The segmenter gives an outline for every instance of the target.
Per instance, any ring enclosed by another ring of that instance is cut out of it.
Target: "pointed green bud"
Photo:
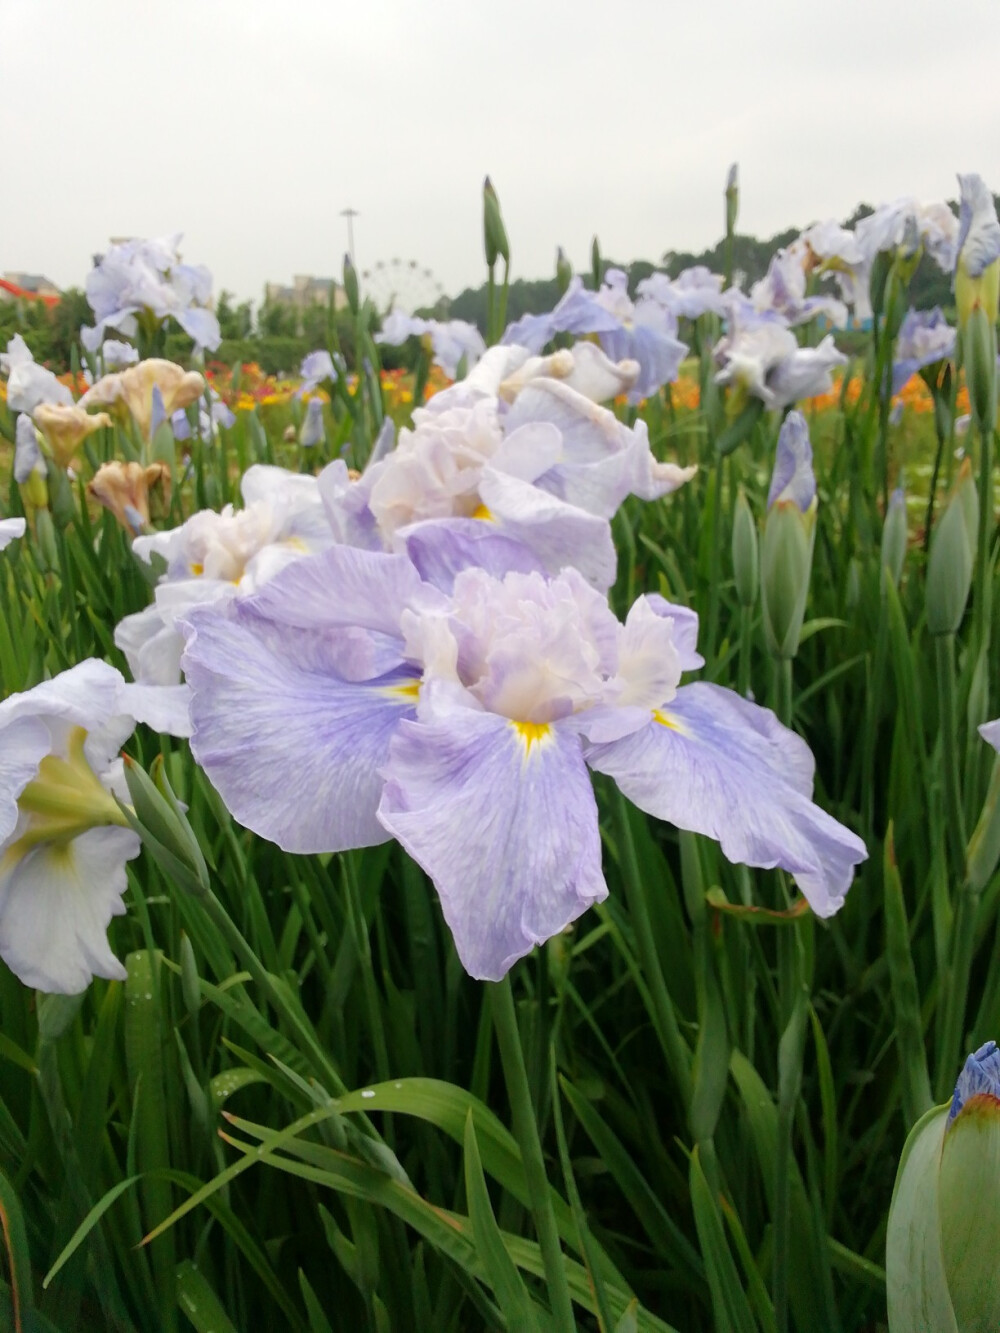
[[[901,487],[892,492],[883,528],[881,552],[882,586],[884,592],[885,578],[890,579],[895,587],[899,584],[908,543],[908,531],[905,495]]]
[[[568,290],[573,274],[572,266],[564,253],[563,249],[560,245],[557,249],[556,274],[557,286],[560,297]]]
[[[938,1208],[944,1273],[959,1333],[994,1333],[1000,1326],[1000,1268],[996,1262],[1000,1249],[1000,1051],[992,1040],[968,1057],[957,1084],[947,1123],[940,1162]]]
[[[349,254],[345,253],[343,263],[343,285],[348,304],[353,314],[357,315],[360,308],[359,290],[357,272]]]
[[[926,583],[926,606],[928,630],[933,635],[955,633],[961,623],[970,591],[977,541],[978,517],[978,499],[969,461],[965,458],[955,487],[935,528],[928,561]]]
[[[603,278],[603,262],[598,238],[595,234],[592,241],[591,256],[592,274],[594,289],[596,291],[600,288]]]
[[[733,163],[728,170],[725,191],[725,228],[727,237],[734,235],[738,212],[739,200],[738,163]]]
[[[945,1275],[938,1218],[938,1170],[948,1109],[940,1106],[926,1113],[910,1131],[900,1160],[889,1213],[886,1244],[886,1291],[890,1333],[914,1333],[918,1330],[938,1330],[942,1333],[958,1333]]]
[[[808,595],[815,536],[817,494],[808,424],[800,412],[792,411],[785,418],[778,439],[761,552],[761,595],[765,636],[770,654],[781,659],[792,659],[797,651]]]
[[[981,305],[977,305],[970,313],[961,333],[963,363],[972,411],[981,432],[992,433],[996,425],[997,401],[997,345],[996,328]]]
[[[732,557],[737,595],[741,606],[749,610],[756,604],[759,586],[759,555],[757,525],[743,489],[740,486],[735,509],[732,536]]]
[[[816,498],[804,514],[793,502],[779,502],[770,511],[765,522],[761,553],[761,594],[765,635],[769,652],[776,658],[793,658],[797,651],[807,602],[815,537]]]
[[[508,238],[502,218],[498,197],[488,175],[484,180],[483,191],[484,225],[484,246],[487,265],[491,270],[495,265],[499,256],[508,264],[510,256]]]
[[[207,867],[197,839],[184,811],[167,782],[161,756],[154,761],[149,774],[125,755],[125,777],[134,810],[121,806],[129,823],[141,837],[145,847],[166,875],[180,887],[197,896],[207,893],[210,887]]]
[[[892,255],[886,252],[879,252],[872,261],[869,280],[869,292],[873,315],[876,320],[883,314],[887,284],[893,261]]]

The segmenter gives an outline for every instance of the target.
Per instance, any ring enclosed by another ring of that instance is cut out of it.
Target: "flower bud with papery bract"
[[[963,617],[970,589],[977,542],[978,516],[978,499],[969,461],[965,459],[959,472],[958,480],[934,532],[927,569],[926,588],[927,628],[932,635],[956,633]]]
[[[906,1333],[917,1329],[940,1330],[944,1333],[990,1333],[1000,1326],[1000,1273],[995,1262],[1000,1242],[1000,1049],[990,1040],[968,1057],[957,1083],[952,1103],[929,1111],[912,1129],[902,1154],[889,1215],[887,1238],[887,1295],[890,1333]]]
[[[733,521],[732,544],[732,557],[737,595],[741,606],[748,609],[753,607],[756,601],[759,587],[759,556],[757,526],[745,493],[741,487],[737,498]]]
[[[793,411],[788,414],[779,436],[761,552],[761,591],[765,634],[769,651],[777,658],[793,658],[797,651],[808,593],[815,536],[816,486],[812,465],[812,452],[807,423],[801,414]]]
[[[492,269],[499,256],[508,264],[510,256],[508,236],[502,219],[498,197],[488,175],[484,180],[483,193],[484,223],[484,245],[487,265]]]
[[[898,486],[891,494],[883,528],[881,552],[882,579],[889,578],[893,584],[898,586],[906,553],[908,538],[907,518],[905,492]]]

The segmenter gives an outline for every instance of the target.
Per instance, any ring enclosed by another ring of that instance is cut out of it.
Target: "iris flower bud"
[[[761,588],[764,628],[769,651],[777,658],[793,658],[797,651],[808,593],[815,536],[816,487],[807,422],[801,414],[793,411],[786,418],[779,437],[761,551]]]
[[[734,514],[732,537],[732,557],[737,595],[741,606],[748,609],[753,607],[756,601],[759,587],[759,557],[757,527],[744,491],[740,488]]]
[[[492,269],[499,256],[508,264],[510,256],[508,238],[502,218],[498,197],[488,175],[484,180],[483,193],[484,221],[484,243],[487,266]]]
[[[739,195],[738,172],[738,163],[732,163],[727,174],[725,193],[726,217],[726,232],[727,236],[734,234],[738,211]]]
[[[968,599],[977,544],[978,514],[978,499],[969,461],[964,459],[955,488],[935,529],[928,562],[926,585],[926,606],[928,631],[934,635],[955,633],[960,625]]]
[[[561,297],[568,289],[573,275],[572,266],[560,245],[557,249],[556,274],[558,291]]]
[[[941,1330],[945,1333],[987,1333],[1000,1327],[1000,1271],[995,1260],[1000,1246],[1000,1049],[990,1040],[965,1061],[951,1104],[930,1110],[914,1127],[904,1147],[891,1204],[887,1236],[887,1289],[890,1333],[919,1329]]]
[[[883,528],[881,552],[882,580],[889,578],[893,584],[898,586],[906,553],[908,538],[906,503],[904,491],[898,487],[891,494]]]

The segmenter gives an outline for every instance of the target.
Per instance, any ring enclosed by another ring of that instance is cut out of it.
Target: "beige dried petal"
[[[189,371],[167,359],[151,358],[129,367],[121,372],[104,376],[84,394],[80,401],[83,406],[112,406],[123,402],[134,419],[143,439],[149,441],[152,430],[153,400],[154,387],[159,389],[166,417],[196,401],[205,391],[205,380],[199,372]]]
[[[88,493],[112,513],[120,524],[134,535],[148,526],[150,518],[149,509],[149,489],[158,483],[167,489],[170,484],[170,471],[164,463],[153,463],[146,467],[136,462],[113,461],[102,466],[88,485]]]
[[[44,443],[55,462],[64,469],[69,466],[83,441],[88,436],[101,428],[110,426],[112,422],[107,413],[89,414],[77,404],[73,405],[43,403],[38,405],[32,414],[33,421],[42,433]]]

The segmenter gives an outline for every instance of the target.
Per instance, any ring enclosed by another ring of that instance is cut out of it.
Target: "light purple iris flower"
[[[398,346],[412,336],[430,338],[434,361],[448,377],[454,379],[463,360],[467,369],[475,365],[487,349],[483,338],[476,325],[460,320],[440,321],[412,316],[394,308],[385,319],[380,332],[375,335],[375,343]]]
[[[6,519],[0,519],[0,550],[2,550],[13,541],[24,536],[26,525],[24,518],[17,517]]]
[[[813,455],[807,422],[800,412],[790,412],[782,425],[777,444],[774,468],[767,503],[768,511],[777,503],[793,503],[805,515],[816,496],[817,487],[813,467]]]
[[[675,279],[670,279],[666,274],[657,272],[637,284],[637,295],[654,301],[673,315],[675,319],[686,318],[693,320],[707,313],[724,314],[724,307],[721,293],[724,279],[704,266],[698,265],[684,269]]]
[[[30,416],[26,412],[22,412],[17,419],[15,434],[16,440],[13,471],[15,480],[21,485],[25,484],[34,472],[44,478],[48,470],[40,446],[38,432]]]
[[[960,224],[946,203],[921,204],[916,198],[908,197],[880,206],[870,215],[860,220],[855,226],[855,236],[866,264],[870,265],[878,253],[894,250],[903,244],[909,234],[921,243],[943,271],[950,274],[954,268]]]
[[[675,380],[688,348],[676,338],[677,317],[657,301],[643,296],[634,304],[628,296],[626,275],[621,270],[609,270],[604,284],[597,293],[585,289],[579,277],[574,277],[567,291],[553,311],[546,315],[528,315],[508,327],[502,341],[506,344],[522,345],[537,353],[558,333],[596,334],[603,350],[613,361],[634,360],[640,367],[638,377],[628,396],[630,402],[636,403],[648,397],[664,385]]]
[[[304,447],[314,447],[325,442],[326,436],[323,414],[323,404],[320,398],[312,398],[308,401],[305,418],[300,431],[300,444]]]
[[[52,371],[36,362],[21,334],[15,334],[8,343],[6,352],[0,355],[0,372],[7,375],[7,404],[11,411],[31,413],[42,403],[72,406],[74,400],[69,388],[60,382]]]
[[[501,358],[506,368],[513,349],[492,349],[487,356],[489,378],[476,375],[433,398],[429,407],[414,412],[414,429],[401,431],[397,448],[367,468],[359,481],[350,482],[345,464],[335,461],[319,479],[332,527],[339,541],[368,549],[406,551],[420,563],[430,534],[447,532],[453,549],[464,546],[473,565],[485,528],[520,553],[515,568],[557,571],[568,564],[579,569],[593,586],[606,590],[615,579],[616,559],[608,522],[629,493],[651,500],[673,491],[693,476],[693,470],[657,461],[650,451],[647,426],[641,421],[630,427],[572,387],[571,379],[532,374],[522,348],[516,358],[524,377],[515,384],[507,378],[498,387],[515,395],[509,404],[491,391]],[[581,358],[581,379],[593,383],[608,377],[590,358]]]
[[[210,443],[218,434],[219,426],[229,429],[235,424],[236,416],[217,392],[209,386],[207,394],[211,404],[210,410],[206,410],[203,399],[199,400],[198,409],[198,436],[204,443]],[[179,442],[186,441],[192,437],[191,425],[185,409],[179,409],[171,414],[170,422],[175,439]],[[155,396],[159,391],[154,388],[154,417],[155,415]],[[163,410],[161,396],[159,405],[161,415]]]
[[[995,1041],[989,1040],[974,1053],[968,1056],[956,1084],[946,1126],[951,1126],[969,1100],[978,1097],[987,1097],[1000,1104],[1000,1049]]]
[[[317,350],[304,357],[300,368],[301,384],[295,394],[300,398],[306,394],[311,393],[324,381],[336,382],[343,368],[336,365],[330,353],[325,350]]]
[[[749,299],[736,292],[726,294],[729,311],[727,334],[716,344],[714,355],[719,368],[716,383],[732,386],[761,399],[768,408],[779,409],[832,389],[832,370],[847,363],[848,358],[837,349],[830,334],[815,348],[802,348],[782,317],[773,311],[758,312]]]
[[[955,331],[947,322],[940,308],[936,307],[930,311],[909,310],[901,325],[896,346],[892,382],[892,394],[898,394],[913,374],[927,366],[954,357],[956,337]]]
[[[958,176],[961,194],[959,228],[956,251],[966,272],[973,278],[981,276],[986,267],[1000,257],[1000,228],[992,193],[978,174],[972,173]]]
[[[237,819],[291,852],[336,851],[397,838],[434,880],[463,965],[476,978],[500,979],[516,961],[606,896],[597,811],[587,766],[612,777],[630,800],[657,817],[717,839],[730,860],[788,869],[819,916],[837,911],[866,849],[861,841],[811,802],[813,759],[806,745],[765,710],[711,684],[678,685],[683,672],[703,664],[695,649],[698,618],[654,595],[638,599],[623,626],[574,569],[548,580],[540,574],[463,569],[442,588],[424,581],[406,558],[339,547],[288,568],[252,597],[188,613],[183,665],[192,693],[193,751]]]
[[[800,240],[779,251],[772,259],[765,277],[752,286],[750,296],[755,308],[763,312],[773,310],[783,317],[793,328],[822,315],[835,327],[843,327],[847,321],[847,310],[844,303],[829,295],[806,296],[807,266],[811,261],[812,253],[808,245]]]
[[[112,246],[87,276],[85,290],[96,320],[94,327],[83,326],[80,339],[91,352],[99,349],[107,329],[115,329],[130,338],[139,330],[137,316],[147,315],[158,323],[172,317],[199,348],[216,349],[221,341],[221,334],[216,316],[210,308],[212,279],[207,267],[182,264],[178,251],[182,234],[149,241],[136,239]]]

